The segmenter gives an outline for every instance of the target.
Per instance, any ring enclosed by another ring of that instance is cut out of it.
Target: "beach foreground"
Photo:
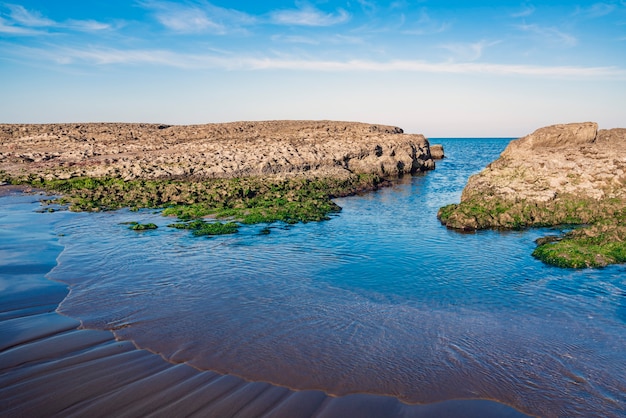
[[[362,394],[334,397],[315,390],[296,391],[262,382],[248,382],[235,376],[197,370],[185,364],[173,364],[148,351],[137,349],[130,341],[118,341],[110,331],[82,329],[79,321],[56,313],[57,306],[67,295],[67,286],[46,279],[46,273],[54,267],[56,258],[62,250],[53,231],[55,223],[70,213],[37,214],[39,195],[13,195],[0,197],[0,227],[4,232],[0,252],[4,255],[2,262],[0,329],[1,340],[0,355],[0,416],[12,417],[75,416],[154,416],[329,417],[352,416],[371,417],[388,416],[421,417],[457,416],[472,417],[521,417],[525,415],[503,404],[487,400],[453,400],[427,405],[407,405],[392,397]]]

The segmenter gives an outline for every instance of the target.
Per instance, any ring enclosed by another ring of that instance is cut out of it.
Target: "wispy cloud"
[[[78,62],[90,63],[100,65],[127,64],[146,64],[184,68],[188,68],[199,67],[209,62],[198,60],[199,56],[185,55],[165,50],[124,50],[109,48],[100,48],[78,49],[64,48],[58,50],[58,55],[52,57],[52,59],[61,64],[72,64]]]
[[[511,17],[515,18],[526,17],[527,17],[533,14],[536,10],[534,6],[532,5],[524,5],[522,10],[518,12],[511,14]]]
[[[179,10],[163,9],[156,13],[157,20],[163,25],[169,29],[178,32],[189,33],[209,31],[222,34],[226,32],[226,28],[222,25],[213,21],[201,10],[197,8],[180,8],[174,5],[174,8]]]
[[[481,57],[485,48],[498,44],[501,41],[488,41],[482,40],[482,41],[471,43],[457,43],[440,45],[440,48],[447,50],[453,54],[452,59],[462,61],[475,61]]]
[[[219,7],[205,1],[200,0],[182,3],[160,0],[140,0],[138,4],[151,11],[157,21],[171,31],[182,33],[204,33],[225,34],[237,31],[241,31],[252,25],[263,23],[267,24],[317,27],[330,26],[348,21],[351,15],[341,8],[334,13],[326,13],[308,4],[304,4],[295,9],[287,9],[275,10],[264,16],[253,16],[237,10]]]
[[[184,33],[205,33],[224,34],[241,30],[244,26],[255,23],[255,18],[245,13],[236,10],[219,7],[207,2],[183,3],[147,0],[145,1],[140,1],[139,4],[152,12],[156,20],[168,29],[175,32]]]
[[[277,10],[270,13],[270,19],[272,23],[280,25],[301,26],[316,26],[320,27],[325,26],[330,26],[346,22],[350,19],[350,15],[345,10],[340,9],[335,13],[325,13],[309,5],[305,5],[297,9],[281,10]]]
[[[54,21],[44,17],[38,12],[26,10],[23,6],[19,5],[10,4],[6,4],[6,6],[10,11],[10,17],[14,22],[23,26],[30,27],[45,27],[54,26],[57,24]]]
[[[3,34],[22,36],[34,36],[38,35],[45,34],[45,32],[28,28],[13,25],[8,22],[0,17],[0,33]]]
[[[576,11],[573,16],[579,16],[588,19],[593,19],[609,15],[616,10],[616,5],[607,3],[596,3],[586,8],[577,7]]]
[[[310,36],[290,35],[285,35],[280,34],[276,35],[273,35],[271,38],[273,41],[286,43],[301,44],[314,45],[319,45],[321,42],[319,38],[309,37]]]
[[[9,4],[0,4],[0,7],[4,6],[7,11],[5,15],[7,19],[0,17],[0,34],[5,34],[15,36],[34,36],[46,34],[45,27],[55,26],[56,22],[46,18],[36,12],[32,12],[19,5]]]
[[[226,28],[219,23],[215,22],[208,17],[206,11],[197,6],[190,6],[176,3],[152,1],[148,1],[139,3],[152,11],[156,20],[167,28],[175,32],[189,33],[211,31],[211,32],[224,33]]]
[[[391,2],[389,6],[389,9],[393,10],[394,9],[403,9],[409,7],[410,7],[410,3],[406,0],[397,0],[392,2]],[[424,3],[429,0],[415,0],[411,3],[417,3],[415,4]]]
[[[422,8],[419,14],[419,18],[414,22],[408,22],[413,28],[404,30],[402,33],[409,35],[427,35],[441,33],[447,31],[452,26],[450,22],[440,21],[431,17],[426,8]]]
[[[99,22],[94,20],[75,20],[71,19],[65,22],[65,26],[72,29],[79,31],[88,32],[92,32],[112,29],[113,27],[111,24]]]
[[[351,45],[362,44],[365,42],[361,37],[349,36],[338,34],[326,36],[317,36],[315,37],[309,36],[276,34],[272,36],[271,39],[277,42],[298,44],[317,45],[327,44],[338,45]]]
[[[436,26],[431,26],[412,29],[408,29],[401,32],[404,34],[409,35],[431,35],[446,32],[451,28],[452,24],[447,22],[443,22]]]
[[[250,69],[281,69],[319,71],[374,71],[379,72],[404,71],[422,73],[482,74],[503,75],[516,75],[550,77],[569,77],[598,78],[613,77],[626,78],[626,71],[615,67],[573,67],[559,66],[553,67],[480,63],[432,63],[420,61],[400,60],[385,62],[352,60],[354,61],[317,61],[254,59],[246,62]]]
[[[521,31],[526,32],[539,38],[540,41],[547,42],[553,44],[558,44],[562,46],[570,47],[575,46],[578,42],[577,38],[574,36],[561,31],[559,29],[551,27],[544,27],[534,24],[523,24],[515,26]]]
[[[81,49],[73,48],[41,49],[22,47],[11,52],[26,57],[36,57],[65,65],[75,64],[98,65],[146,65],[165,66],[191,70],[198,69],[242,70],[252,71],[267,70],[280,70],[328,72],[399,72],[464,74],[475,75],[486,74],[491,75],[512,76],[557,77],[604,79],[626,79],[626,69],[614,67],[548,66],[516,65],[469,62],[432,62],[413,60],[374,61],[370,60],[314,60],[284,57],[249,56],[238,54],[188,54],[165,50],[127,50],[93,47]]]
[[[364,0],[357,0],[362,9],[365,13],[372,14],[376,12],[378,8],[377,7],[376,3],[374,1]]]
[[[21,5],[7,4],[3,4],[8,11],[8,19],[4,19],[0,17],[0,33],[29,36],[42,35],[48,34],[52,31],[64,31],[69,30],[87,32],[99,31],[113,28],[110,24],[100,22],[93,20],[75,20],[71,19],[62,22],[58,22],[43,16],[40,12],[28,10]]]

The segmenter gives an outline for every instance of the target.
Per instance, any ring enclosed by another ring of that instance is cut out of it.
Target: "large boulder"
[[[582,123],[560,124],[541,128],[529,135],[519,139],[512,141],[502,154],[502,157],[513,157],[518,154],[530,151],[540,152],[547,151],[546,149],[569,148],[592,144],[596,140],[598,128],[597,123],[591,122]]]

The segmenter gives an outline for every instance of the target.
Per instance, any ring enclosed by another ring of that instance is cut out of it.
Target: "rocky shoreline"
[[[0,125],[0,184],[20,184],[62,193],[63,198],[55,202],[78,212],[124,208],[165,208],[164,213],[188,221],[209,216],[246,223],[281,221],[291,223],[323,220],[341,209],[330,199],[376,189],[399,177],[434,169],[436,159],[444,158],[443,147],[430,145],[424,135],[406,134],[398,127],[349,122],[319,121],[268,121],[179,126],[148,124],[93,123],[89,124]],[[534,255],[547,263],[565,267],[597,267],[626,261],[626,129],[598,130],[597,123],[587,122],[546,127],[510,143],[500,157],[479,174],[470,178],[459,203],[441,208],[437,217],[450,228],[468,231],[487,228],[516,229],[533,227],[585,225],[561,235],[540,240]]]
[[[451,228],[468,231],[488,228],[505,229],[517,229],[532,227],[585,225],[566,234],[541,240],[533,255],[545,262],[562,267],[598,267],[626,261],[626,129],[599,130],[595,122],[558,125],[542,128],[525,137],[512,141],[497,160],[480,173],[471,177],[463,191],[460,203],[441,208],[438,215],[442,223]]]
[[[127,124],[105,123],[78,124],[0,125],[0,169],[13,177],[28,175],[37,176],[47,180],[80,177],[111,177],[125,180],[191,178],[199,179],[268,176],[346,177],[352,174],[373,174],[383,176],[395,176],[433,169],[434,165],[428,142],[422,135],[404,134],[399,127],[348,122],[320,121],[267,121],[178,126],[151,124]]]
[[[74,210],[104,210],[122,207],[141,208],[167,208],[166,213],[187,220],[210,216],[233,219],[246,223],[283,221],[290,223],[328,219],[328,214],[341,209],[330,198],[376,189],[396,178],[435,169],[435,158],[443,158],[443,148],[437,147],[433,158],[428,140],[422,135],[406,134],[399,127],[350,122],[320,121],[268,121],[179,126],[152,124],[91,123],[85,124],[0,125],[0,183],[23,184],[63,193],[64,197],[57,202]]]

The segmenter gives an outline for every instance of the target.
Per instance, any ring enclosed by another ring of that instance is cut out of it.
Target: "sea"
[[[363,393],[393,396],[407,403],[430,403],[453,399],[490,399],[510,405],[527,414],[539,416],[626,416],[626,266],[619,265],[598,269],[562,269],[543,264],[531,256],[537,238],[561,231],[547,228],[512,231],[456,232],[441,225],[436,216],[440,206],[458,202],[467,180],[499,156],[511,138],[437,138],[430,141],[444,145],[446,158],[437,162],[436,170],[403,178],[396,185],[358,196],[335,199],[342,210],[326,221],[292,225],[280,224],[242,226],[238,234],[208,238],[167,227],[173,220],[151,210],[92,213],[44,212],[36,215],[49,224],[60,246],[55,263],[41,266],[50,282],[69,286],[69,294],[59,297],[58,312],[80,321],[85,329],[111,330],[119,339],[128,340],[173,362],[300,390],[316,389],[334,396]],[[139,232],[129,230],[127,222],[156,223],[159,229]],[[3,197],[0,206],[16,202]]]

